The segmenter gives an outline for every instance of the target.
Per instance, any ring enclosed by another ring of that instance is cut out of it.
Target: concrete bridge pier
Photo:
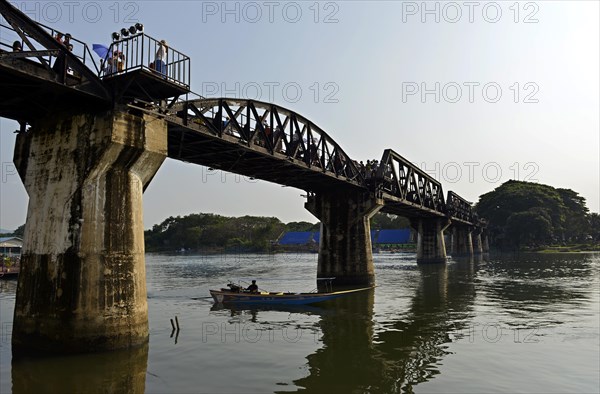
[[[115,111],[94,114],[58,115],[35,124],[29,132],[19,135],[16,142],[14,160],[29,197],[20,275],[18,280],[12,337],[13,355],[35,352],[66,353],[88,352],[126,348],[146,343],[148,339],[148,325],[142,206],[142,194],[167,155],[167,126],[164,120],[146,115],[138,116]]]
[[[455,249],[453,251],[453,257],[457,257],[472,256],[474,251],[473,249],[472,232],[472,227],[467,225],[456,225],[454,228],[454,235],[453,233]]]
[[[450,231],[446,234],[445,235],[446,250],[447,254],[453,255],[455,254],[456,246],[456,241],[454,227],[450,227]]]
[[[305,208],[321,221],[317,278],[336,278],[332,283],[335,288],[369,286],[375,283],[370,230],[370,218],[378,212],[383,206],[383,200],[361,191],[338,191],[336,192],[322,192],[309,196]],[[318,286],[320,290],[325,288],[325,283],[318,280]]]
[[[445,263],[447,260],[446,250],[443,231],[450,225],[450,221],[445,218],[415,218],[411,219],[411,226],[418,233],[417,242],[417,264]]]
[[[488,232],[487,230],[483,230],[481,235],[482,239],[482,252],[485,254],[489,253],[489,241]]]
[[[483,253],[482,232],[481,228],[476,228],[472,231],[472,235],[473,253],[476,254],[481,254]]]

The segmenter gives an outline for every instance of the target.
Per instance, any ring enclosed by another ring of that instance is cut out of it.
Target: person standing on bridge
[[[166,65],[168,50],[168,46],[167,42],[163,39],[159,43],[155,58],[154,66],[157,72],[166,75],[167,73],[167,69]]]

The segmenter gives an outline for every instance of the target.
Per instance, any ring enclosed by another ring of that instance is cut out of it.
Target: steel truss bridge
[[[167,71],[158,73],[150,62],[159,44],[157,40],[143,33],[113,42],[100,66],[93,60],[92,53],[86,44],[73,38],[71,50],[53,38],[58,31],[33,21],[5,0],[0,0],[0,116],[20,121],[22,133],[31,125],[66,106],[72,109],[124,109],[133,113],[150,113],[168,121],[168,156],[174,159],[219,169],[315,193],[346,189],[368,193],[384,201],[383,212],[410,217],[446,217],[454,223],[477,226],[479,222],[470,203],[451,190],[445,196],[441,184],[405,158],[391,149],[385,149],[377,167],[369,171],[359,166],[328,133],[305,117],[291,110],[275,104],[252,100],[231,98],[190,98],[190,58],[169,47]],[[124,53],[129,62],[117,73],[107,73],[110,54],[117,51]],[[23,50],[16,52],[12,50],[12,41],[20,41]]]

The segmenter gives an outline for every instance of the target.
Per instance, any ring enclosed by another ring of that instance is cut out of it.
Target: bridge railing
[[[164,66],[160,65],[157,59],[157,54],[161,46],[162,42],[144,33],[139,33],[130,37],[115,41],[109,45],[106,55],[102,60],[100,70],[97,74],[103,78],[109,78],[136,70],[145,70],[149,72],[154,73],[170,82],[184,86],[189,89],[190,85],[190,58],[181,52],[174,49],[167,45],[164,45]]]
[[[343,176],[359,184],[363,184],[363,177],[356,164],[330,136],[312,122],[290,110],[270,103],[241,99],[215,98],[217,99],[203,99],[178,103],[173,107],[183,124],[192,128],[206,129],[214,135],[235,137],[240,143],[273,155],[278,154],[286,155],[290,160],[302,163],[308,167],[331,172],[338,176]]]
[[[21,37],[7,21],[4,17],[0,17],[0,50],[7,52],[13,52],[13,42],[18,41],[23,51],[39,50],[46,47],[37,41],[35,37],[32,36],[25,31],[22,32],[25,38]],[[34,22],[48,34],[53,37],[57,37],[58,34],[62,35],[65,48],[69,49],[74,56],[86,66],[96,72],[99,72],[99,67],[86,43],[75,38],[66,33],[57,30],[37,22]],[[46,55],[36,56],[29,57],[29,60],[36,62],[48,67],[54,67],[60,54],[50,54]],[[66,73],[72,75],[75,73],[66,64]],[[66,40],[63,38],[70,37]]]

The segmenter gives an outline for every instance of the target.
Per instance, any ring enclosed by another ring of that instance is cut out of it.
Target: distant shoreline
[[[600,248],[595,248],[597,249],[581,250],[567,250],[545,249],[533,251],[531,252],[533,253],[546,254],[565,254],[586,253],[598,253],[600,252]]]
[[[598,252],[600,252],[600,244],[571,244],[573,245],[555,246],[550,246],[537,249],[526,250],[535,253],[539,253],[546,254],[551,253],[555,254],[572,253]]]

